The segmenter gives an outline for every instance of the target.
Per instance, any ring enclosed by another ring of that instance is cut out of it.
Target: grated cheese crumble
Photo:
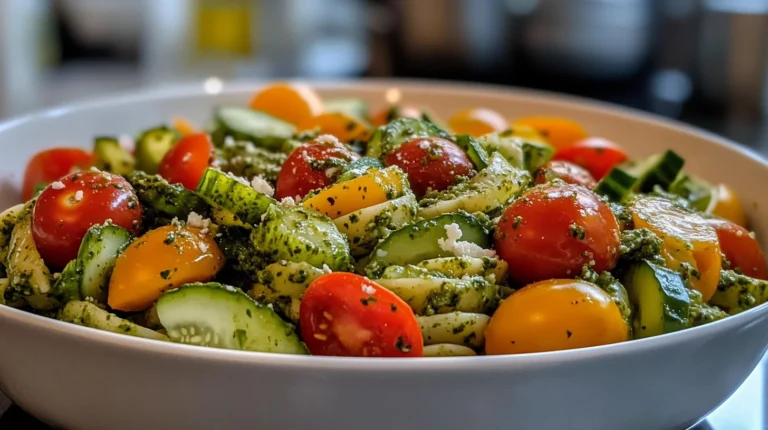
[[[274,196],[274,190],[270,184],[264,179],[260,176],[256,175],[252,180],[250,186],[257,191],[262,193],[270,197]]]
[[[462,232],[459,226],[455,223],[451,223],[444,227],[448,236],[444,239],[440,237],[437,241],[438,245],[443,251],[452,253],[457,256],[479,257],[496,257],[496,251],[485,249],[473,243],[459,240],[462,236]]]

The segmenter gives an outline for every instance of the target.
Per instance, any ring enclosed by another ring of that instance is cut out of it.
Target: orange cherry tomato
[[[506,119],[500,114],[494,110],[482,108],[463,110],[449,119],[448,125],[455,134],[469,134],[473,136],[481,136],[490,133],[503,131],[509,128]]]
[[[42,184],[47,184],[55,181],[65,176],[74,170],[72,169],[85,170],[91,166],[93,162],[93,158],[91,152],[76,148],[55,148],[53,149],[45,150],[38,153],[29,160],[25,170],[22,189],[22,197],[23,201],[27,201],[32,198],[36,187]]]
[[[118,258],[110,280],[108,302],[111,308],[123,311],[140,311],[148,308],[166,291],[187,283],[208,281],[214,278],[225,262],[225,257],[211,236],[196,228],[168,225],[148,232],[132,242]]]
[[[572,163],[566,161],[552,160],[547,163],[536,171],[535,180],[535,184],[543,184],[551,181],[556,178],[570,184],[578,184],[590,189],[595,188],[596,181],[588,171],[581,167]]]
[[[307,85],[302,84],[279,83],[267,87],[258,92],[253,98],[250,103],[251,109],[262,111],[282,120],[297,126],[306,121],[322,113],[323,107],[322,101],[315,91]]]
[[[370,136],[371,131],[370,125],[363,120],[343,112],[326,112],[319,115],[309,118],[298,125],[300,131],[318,130],[322,134],[329,134],[336,137],[343,142],[349,142],[355,140],[367,140]]]
[[[308,287],[302,298],[300,309],[300,325],[302,338],[312,354],[331,356],[387,357],[423,357],[423,338],[419,324],[411,308],[395,294],[366,278],[352,273],[336,272],[319,277]]]
[[[485,352],[490,355],[529,353],[572,349],[616,343],[628,340],[628,328],[617,305],[608,294],[595,285],[584,281],[569,279],[551,279],[529,285],[517,291],[503,301],[492,317],[485,332]]]
[[[560,148],[555,154],[554,159],[567,161],[585,168],[596,180],[600,180],[614,167],[624,162],[628,159],[628,155],[620,148],[615,144],[603,138],[592,137],[577,142],[572,145]]]
[[[194,190],[198,184],[206,168],[210,166],[214,160],[214,147],[209,136],[204,133],[198,133],[183,137],[166,153],[161,162],[158,169],[159,175],[166,179],[170,184],[182,184],[186,189]]]
[[[613,269],[617,263],[620,240],[620,230],[617,220],[607,204],[599,199],[593,192],[579,185],[568,184],[564,185],[546,185],[530,189],[506,208],[500,220],[494,235],[496,249],[500,257],[508,263],[510,277],[520,285],[552,278],[564,278],[577,276],[585,264],[594,261],[594,270],[600,272]]]
[[[198,133],[200,132],[198,128],[186,118],[179,116],[173,118],[172,122],[174,127],[182,136],[186,136]]]
[[[48,266],[54,270],[61,270],[71,260],[77,257],[81,241],[91,226],[104,223],[108,220],[132,233],[138,232],[141,224],[142,208],[134,190],[128,182],[120,176],[104,172],[85,171],[70,174],[49,185],[42,191],[35,204],[33,212],[32,231],[35,244],[40,254]]]
[[[754,235],[744,228],[731,221],[718,219],[710,219],[706,221],[716,230],[721,252],[730,263],[732,269],[740,270],[744,274],[751,277],[759,279],[768,280],[768,266],[767,268],[764,254]]]
[[[578,141],[589,137],[586,131],[581,125],[574,121],[567,119],[558,117],[538,116],[533,116],[529,117],[521,118],[513,122],[513,127],[524,126],[528,126],[536,130],[540,133],[557,149],[566,147]]]

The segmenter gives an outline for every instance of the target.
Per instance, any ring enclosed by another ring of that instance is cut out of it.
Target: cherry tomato
[[[610,270],[616,265],[620,240],[620,232],[617,220],[607,204],[603,202],[591,191],[579,185],[568,184],[562,186],[548,185],[531,188],[506,209],[499,222],[494,237],[498,254],[509,264],[509,273],[513,280],[522,284],[553,278],[565,278],[577,276],[585,264],[594,261],[594,269],[599,272]]]
[[[319,277],[309,286],[303,296],[300,308],[300,325],[302,338],[313,355],[380,357],[423,357],[423,338],[419,324],[411,308],[395,294],[364,277],[350,273],[336,272]]]
[[[313,190],[325,187],[332,184],[341,167],[356,159],[360,158],[359,155],[349,150],[333,137],[324,135],[311,142],[300,146],[292,151],[284,163],[278,176],[275,193],[275,198],[280,199],[288,197],[297,197],[302,198],[308,193]]]
[[[132,233],[138,232],[140,227],[142,211],[135,192],[129,183],[122,177],[105,172],[85,171],[70,174],[46,187],[37,199],[33,212],[32,231],[34,240],[39,252],[48,266],[54,270],[60,270],[71,260],[76,257],[83,237],[89,228],[96,224],[101,224],[108,220]]]
[[[570,184],[577,184],[592,189],[596,185],[596,181],[588,171],[581,167],[572,163],[564,161],[553,160],[547,163],[538,170],[535,175],[535,184],[543,184],[549,182],[556,178],[558,178]]]
[[[225,257],[210,233],[205,235],[201,229],[186,226],[182,227],[168,225],[150,231],[133,241],[118,257],[110,280],[108,302],[113,309],[124,311],[141,311],[151,306],[165,291],[192,282],[203,282],[213,279],[225,263]]]
[[[402,145],[386,157],[385,164],[389,166],[395,165],[399,167],[407,174],[412,190],[420,198],[430,190],[443,190],[454,184],[459,177],[473,174],[473,165],[466,153],[453,143],[445,139],[434,137],[416,139]]]
[[[55,148],[40,152],[31,158],[27,164],[24,176],[22,191],[22,197],[23,201],[27,201],[32,198],[35,188],[41,184],[46,184],[55,181],[72,172],[75,167],[82,171],[91,166],[93,159],[91,153],[78,148]]]
[[[744,274],[751,277],[764,280],[768,279],[768,269],[763,251],[754,236],[746,229],[728,220],[714,219],[706,220],[716,231],[721,251],[730,263],[732,269],[739,269]]]
[[[581,140],[572,145],[559,149],[556,153],[554,158],[557,160],[562,160],[571,162],[587,169],[596,180],[600,180],[615,166],[622,163],[628,159],[627,154],[615,144],[605,139],[593,137]]]
[[[742,204],[737,194],[728,186],[724,184],[718,184],[713,189],[713,200],[710,204],[711,213],[717,216],[731,221],[741,226],[746,226],[747,222],[747,218]]]
[[[628,328],[617,305],[608,294],[595,285],[584,281],[569,279],[551,279],[529,285],[517,291],[503,301],[492,317],[486,330],[485,350],[488,355],[542,352],[571,349],[615,343],[628,340]]]
[[[523,126],[532,128],[545,137],[549,143],[557,149],[566,147],[580,140],[588,137],[588,133],[581,124],[567,118],[547,116],[530,116],[515,120],[512,125],[513,129]]]
[[[184,137],[166,153],[161,162],[158,169],[158,173],[169,182],[173,184],[180,184],[190,190],[194,190],[197,186],[206,168],[210,166],[214,160],[214,147],[208,135],[204,133],[196,133]]]

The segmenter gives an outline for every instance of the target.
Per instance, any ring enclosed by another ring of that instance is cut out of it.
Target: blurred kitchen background
[[[551,90],[623,104],[692,123],[768,153],[768,0],[0,0],[0,118],[111,92],[218,77],[223,80],[283,77],[332,78],[363,77],[412,77],[486,82]]]

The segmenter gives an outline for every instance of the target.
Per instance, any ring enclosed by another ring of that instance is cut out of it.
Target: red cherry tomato
[[[421,197],[430,190],[443,190],[454,184],[459,177],[472,175],[473,171],[473,165],[466,153],[453,143],[445,139],[434,137],[416,139],[402,145],[386,157],[385,164],[389,166],[395,165],[401,168],[407,175],[412,189],[417,196]]]
[[[603,138],[592,137],[578,141],[572,145],[558,150],[554,158],[558,160],[568,161],[587,169],[596,180],[600,180],[615,166],[622,163],[628,159],[627,154],[617,145]]]
[[[274,198],[281,199],[288,197],[297,197],[302,198],[311,191],[322,188],[332,184],[341,167],[361,157],[357,154],[352,152],[334,138],[323,136],[314,141],[300,146],[293,150],[284,163],[278,176]]]
[[[753,235],[746,229],[730,221],[718,219],[708,219],[708,223],[713,226],[717,234],[721,251],[730,263],[732,269],[738,269],[744,274],[751,277],[764,280],[768,279],[768,270],[763,252],[759,244]]]
[[[169,182],[173,184],[182,184],[186,189],[194,190],[197,186],[206,168],[210,166],[214,160],[214,147],[208,135],[204,133],[199,133],[190,135],[184,137],[166,153],[161,162],[158,169],[158,173]]]
[[[56,148],[45,150],[38,153],[29,160],[25,170],[22,191],[22,197],[23,201],[27,201],[32,198],[35,188],[41,184],[46,184],[55,181],[68,174],[75,168],[82,170],[86,169],[92,165],[93,159],[91,153],[78,148]]]
[[[594,260],[594,269],[599,272],[615,268],[620,242],[620,232],[617,220],[607,204],[603,202],[591,191],[579,185],[570,184],[561,186],[550,185],[533,188],[526,192],[506,209],[499,222],[494,236],[497,252],[509,265],[509,273],[514,280],[523,284],[554,278],[572,278],[580,274],[582,266]]]
[[[572,163],[564,161],[553,160],[547,163],[535,172],[535,184],[543,184],[551,181],[556,178],[558,178],[570,184],[578,184],[590,189],[594,188],[596,182],[592,176],[588,171],[581,167]]]
[[[302,298],[300,309],[300,325],[302,338],[312,354],[332,356],[392,357],[423,357],[423,339],[418,322],[411,308],[395,294],[364,277],[350,273],[336,272],[319,277],[308,287]]]
[[[37,199],[33,213],[32,230],[34,241],[44,261],[52,270],[60,270],[71,260],[76,257],[83,237],[90,227],[111,219],[113,224],[120,226],[135,234],[139,231],[141,220],[142,210],[134,190],[124,178],[105,172],[86,171],[70,174],[46,187]]]

